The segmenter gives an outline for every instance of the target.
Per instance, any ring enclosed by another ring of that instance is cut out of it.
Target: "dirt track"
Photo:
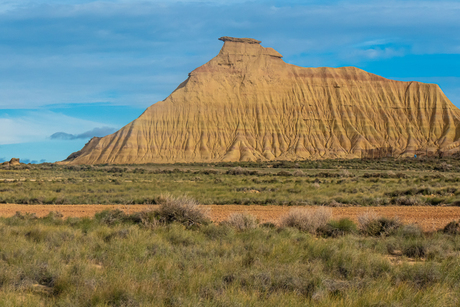
[[[414,223],[419,224],[425,231],[430,231],[442,228],[451,221],[460,219],[460,207],[450,207],[406,206],[389,206],[385,207],[359,207],[331,208],[333,211],[334,218],[348,217],[357,222],[358,216],[369,211],[373,211],[380,216],[392,217],[397,216],[405,223]],[[106,209],[119,209],[131,213],[147,209],[153,209],[157,206],[145,205],[42,205],[32,205],[0,204],[0,216],[12,216],[17,211],[33,213],[40,217],[45,215],[52,211],[60,211],[65,217],[74,216],[72,217],[94,216],[95,213]],[[276,206],[259,206],[229,205],[209,205],[211,219],[217,222],[225,220],[231,213],[238,212],[245,212],[257,216],[261,222],[276,222],[281,216],[289,211],[292,207]]]

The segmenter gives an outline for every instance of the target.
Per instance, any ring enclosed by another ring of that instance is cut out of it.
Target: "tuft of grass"
[[[50,211],[46,216],[42,218],[43,220],[51,222],[58,223],[63,221],[63,215],[61,212],[55,211]]]
[[[112,225],[119,224],[126,220],[127,216],[126,215],[123,211],[118,209],[113,209],[115,210],[104,210],[95,214],[95,219],[101,223],[104,224],[108,225]]]
[[[250,214],[246,213],[232,213],[224,223],[229,226],[234,228],[239,231],[249,230],[250,229],[254,229],[258,227],[258,222],[256,217]]]
[[[281,227],[289,227],[296,228],[301,231],[309,232],[315,234],[320,227],[324,227],[330,220],[332,216],[332,209],[324,207],[320,207],[316,209],[309,209],[301,208],[291,209],[285,216],[281,217],[280,222]]]
[[[156,211],[152,210],[145,210],[138,212],[134,213],[127,217],[127,219],[131,221],[135,224],[139,224],[145,227],[150,229],[154,229],[159,223],[158,218],[158,214]]]
[[[335,237],[342,236],[348,234],[352,234],[357,233],[357,226],[353,221],[348,218],[343,218],[339,220],[332,220],[328,222],[325,226],[319,228],[318,232],[323,236],[328,237]]]
[[[398,234],[405,238],[419,238],[423,237],[423,232],[419,225],[413,224],[407,224],[409,225],[404,225],[399,229]]]
[[[238,231],[226,224],[210,224],[199,227],[186,227],[180,223],[156,224],[153,232],[131,215],[113,223],[106,224],[95,218],[67,219],[60,222],[51,221],[47,218],[40,218],[27,222],[13,217],[0,219],[0,305],[13,306],[268,306],[455,306],[460,304],[460,299],[457,294],[460,271],[458,267],[458,238],[440,232],[420,237],[412,235],[413,227],[401,227],[394,237],[370,237],[358,232],[343,236],[320,238],[293,228],[262,227]],[[350,220],[344,220],[328,221],[327,225],[346,232],[355,228]],[[151,211],[147,213],[155,222],[156,214]],[[104,214],[105,218],[117,214]],[[388,260],[388,252],[393,254]]]

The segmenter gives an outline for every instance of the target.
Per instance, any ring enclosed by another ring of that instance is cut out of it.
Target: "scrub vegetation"
[[[404,225],[399,219],[378,216],[370,211],[358,218],[358,224],[347,218],[334,220],[329,206],[374,206],[395,205],[460,206],[460,159],[399,159],[212,164],[66,166],[54,164],[26,165],[0,168],[0,202],[24,204],[146,204],[144,211],[128,214],[120,210],[105,210],[90,218],[64,217],[57,211],[40,218],[25,212],[0,219],[0,306],[307,306],[458,306],[460,302],[460,221],[453,221],[437,232],[424,232],[416,225]],[[255,204],[304,205],[293,209],[275,223],[261,223],[249,213],[235,213],[219,225],[210,221],[205,207],[196,204]],[[149,204],[161,205],[150,208]]]
[[[460,279],[458,222],[454,221],[437,233],[424,233],[415,225],[402,225],[398,220],[382,218],[371,214],[362,217],[357,225],[348,219],[330,220],[327,210],[311,210],[307,208],[297,214],[302,218],[293,222],[292,214],[285,215],[283,225],[259,224],[255,218],[248,215],[231,216],[228,221],[218,224],[210,223],[205,212],[189,198],[169,198],[160,209],[143,211],[129,215],[117,210],[99,212],[92,218],[63,218],[59,211],[42,218],[19,212],[14,216],[0,219],[0,305],[8,306],[306,306],[457,306],[460,302]]]
[[[337,160],[286,162],[150,165],[123,165],[69,166],[53,164],[27,165],[0,169],[0,203],[33,204],[160,204],[166,195],[178,196],[186,194],[202,204],[290,205],[365,206],[398,205],[410,206],[415,205],[460,205],[460,159],[434,158],[400,159],[383,159]]]

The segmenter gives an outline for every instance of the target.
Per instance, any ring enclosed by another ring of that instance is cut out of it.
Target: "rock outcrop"
[[[396,156],[412,156],[416,154],[447,155],[460,151],[460,110],[452,104],[437,85],[417,82],[403,82],[386,79],[354,67],[332,68],[305,68],[287,64],[276,50],[262,47],[257,39],[222,37],[224,46],[215,58],[190,73],[188,78],[166,99],[152,105],[138,118],[115,133],[102,138],[92,138],[81,151],[71,154],[66,162],[72,164],[241,161],[376,157],[389,155]]]
[[[22,164],[21,162],[20,164],[20,159],[18,158],[13,158],[9,161],[7,161],[0,164],[0,165],[5,166],[17,166]]]

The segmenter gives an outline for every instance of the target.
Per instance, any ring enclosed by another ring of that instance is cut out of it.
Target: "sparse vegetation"
[[[402,225],[399,230],[386,236],[370,237],[366,231],[360,233],[352,221],[344,219],[321,224],[341,231],[340,235],[317,239],[324,236],[323,232],[300,231],[294,227],[254,227],[254,218],[246,214],[234,215],[223,225],[195,223],[196,227],[186,227],[179,219],[168,224],[160,222],[161,218],[157,211],[146,211],[147,217],[141,218],[138,213],[130,215],[113,210],[99,214],[93,218],[64,218],[56,211],[42,218],[19,213],[11,218],[0,218],[0,305],[9,306],[202,306],[306,306],[378,306],[393,305],[454,306],[460,303],[457,295],[459,274],[457,250],[460,237],[453,233],[424,233],[414,225]],[[328,216],[325,212],[312,211],[310,215]],[[179,203],[190,203],[182,199]],[[367,217],[372,221],[380,219]],[[145,227],[152,224],[156,227]]]
[[[359,226],[361,231],[365,234],[371,236],[386,236],[394,234],[402,225],[398,217],[390,218],[377,216],[374,212],[371,211],[358,217]]]
[[[176,198],[169,195],[160,206],[157,214],[161,223],[169,224],[173,222],[177,222],[187,227],[198,226],[204,224],[209,223],[208,211],[205,207],[200,207],[197,201],[189,197],[184,197],[186,196]]]
[[[330,221],[332,216],[332,211],[328,208],[324,207],[320,207],[316,209],[292,209],[289,213],[282,217],[280,223],[282,227],[292,227],[297,229],[301,231],[305,231],[314,234],[319,230],[317,229],[324,227]]]
[[[330,220],[327,224],[321,227],[319,227],[318,232],[323,236],[330,237],[334,237],[341,236],[349,234],[354,234],[358,232],[357,226],[353,221],[348,218],[343,218],[337,221],[335,220]]]
[[[240,231],[252,229],[256,228],[258,225],[257,218],[252,215],[245,213],[232,213],[229,217],[224,223]]]
[[[456,306],[460,304],[458,295],[460,222],[454,220],[437,233],[425,233],[416,225],[404,225],[396,218],[380,217],[371,212],[360,217],[358,224],[347,218],[334,220],[328,207],[401,205],[408,206],[458,206],[460,202],[460,160],[431,158],[411,159],[387,159],[224,163],[212,164],[66,166],[49,164],[0,168],[0,202],[26,204],[154,204],[160,206],[129,214],[129,210],[105,210],[90,218],[65,218],[58,212],[51,212],[44,217],[18,212],[14,216],[0,219],[0,306],[333,306]],[[224,204],[305,206],[291,211],[279,221],[258,224],[256,217],[244,213],[231,215],[228,220],[220,224],[210,223],[204,206],[198,204]],[[322,205],[316,211],[311,205]]]
[[[203,204],[279,205],[374,206],[386,205],[427,206],[458,205],[460,201],[460,160],[451,158],[447,159],[426,158],[416,159],[337,160],[284,162],[190,164],[156,165],[130,165],[66,166],[53,164],[31,165],[3,168],[0,169],[0,203],[38,204],[161,204],[164,200],[161,195],[168,194],[174,197],[180,197],[185,194],[197,200]],[[452,166],[446,169],[443,163]]]

